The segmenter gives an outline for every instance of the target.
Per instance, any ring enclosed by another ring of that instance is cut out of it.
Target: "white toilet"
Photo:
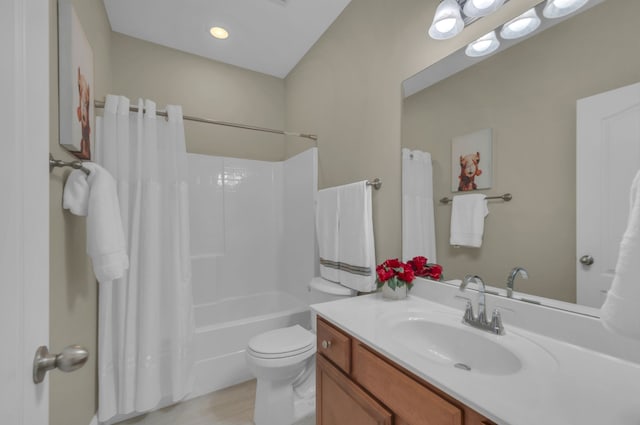
[[[315,409],[315,355],[316,349],[315,314],[312,318],[312,332],[298,325],[269,331],[253,337],[249,342],[246,352],[247,362],[257,381],[254,421],[256,425],[289,425],[313,413]],[[356,292],[346,287],[316,278],[309,285],[312,304],[355,296]]]

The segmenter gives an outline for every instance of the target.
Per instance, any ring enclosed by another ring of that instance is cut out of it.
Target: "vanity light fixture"
[[[563,17],[572,13],[580,8],[586,4],[589,0],[548,0],[543,10],[544,17],[551,19]]]
[[[468,45],[465,51],[466,55],[472,57],[478,57],[487,55],[495,51],[499,48],[500,44],[499,40],[497,38],[495,31],[491,31],[490,33],[486,34]]]
[[[430,37],[437,40],[443,40],[451,38],[460,33],[464,28],[464,22],[461,16],[460,6],[456,0],[443,0],[438,6],[432,23],[428,31]]]
[[[220,27],[215,26],[210,28],[210,33],[212,37],[223,40],[228,38],[229,34],[227,30],[221,27]]]
[[[509,0],[441,0],[436,10],[434,18],[428,32],[430,37],[437,40],[444,40],[454,37],[462,31],[464,27],[479,18],[494,12]],[[499,35],[504,39],[513,39],[525,36],[534,31],[540,26],[541,20],[534,7],[503,26]],[[590,0],[547,0],[542,12],[545,18],[551,19],[564,17],[576,11],[586,5]]]
[[[502,6],[505,0],[467,0],[463,7],[463,11],[466,16],[473,17],[481,17],[486,16],[494,12]]]
[[[522,37],[536,30],[541,25],[541,21],[536,12],[535,8],[532,8],[521,15],[504,24],[500,32],[500,36],[504,39],[514,39]]]

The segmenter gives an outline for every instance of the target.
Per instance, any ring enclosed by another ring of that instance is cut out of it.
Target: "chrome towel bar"
[[[509,193],[505,193],[505,194],[498,196],[489,196],[485,198],[488,200],[497,199],[501,199],[506,202],[511,201],[513,196]],[[452,199],[447,197],[443,197],[445,198],[440,199],[440,203],[446,204],[452,202]]]
[[[60,160],[54,159],[50,153],[49,158],[49,163],[50,173],[54,168],[61,167],[69,167],[83,171],[86,175],[90,175],[90,170],[84,167],[82,161],[78,160],[68,162]]]

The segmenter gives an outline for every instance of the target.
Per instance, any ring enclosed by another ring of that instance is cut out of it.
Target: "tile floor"
[[[256,380],[252,380],[247,382],[169,407],[119,423],[118,425],[254,425],[252,420],[254,407]],[[297,423],[296,425],[314,425],[316,420],[313,416]]]

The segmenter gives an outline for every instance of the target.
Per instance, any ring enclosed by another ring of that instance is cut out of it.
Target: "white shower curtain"
[[[109,423],[136,412],[144,412],[169,403],[179,401],[189,393],[193,382],[192,369],[194,360],[193,337],[194,329],[189,247],[188,196],[185,141],[181,107],[167,105],[168,119],[156,117],[156,105],[152,101],[138,102],[139,113],[129,113],[129,99],[109,95],[106,100],[103,119],[98,119],[95,159],[114,176],[118,184],[118,193],[130,264],[129,272],[120,280],[99,284],[99,345],[98,349],[99,389],[98,420]]]
[[[433,195],[433,179],[431,154],[417,150],[412,151],[405,148],[402,152],[402,256],[405,261],[409,260],[416,256],[425,256],[431,264],[436,262],[435,229]]]

